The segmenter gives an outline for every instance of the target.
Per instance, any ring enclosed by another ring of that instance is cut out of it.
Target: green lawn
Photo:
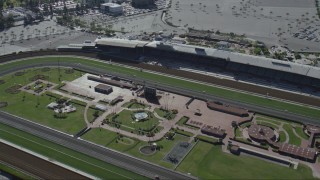
[[[156,126],[159,124],[159,120],[155,117],[154,116],[151,112],[146,111],[144,112],[149,113],[148,120],[140,121],[138,122],[132,119],[132,114],[133,116],[136,112],[131,111],[127,110],[122,110],[115,119],[117,122],[121,122],[121,126],[125,126],[130,128],[133,130],[139,129],[139,128],[147,130],[153,128],[151,127]]]
[[[255,115],[257,116],[256,120],[267,121],[274,124],[281,125],[281,123],[285,123],[295,125],[302,125],[299,123],[288,120],[277,118],[269,116],[258,114]]]
[[[283,143],[284,142],[286,141],[286,136],[284,132],[282,131],[280,131],[279,134],[280,137],[279,142]]]
[[[298,135],[304,139],[307,140],[309,139],[309,135],[308,137],[307,134],[303,131],[303,127],[301,126],[296,126],[295,130]]]
[[[182,163],[178,166],[177,170],[186,173],[191,173],[191,175],[197,176],[201,179],[313,179],[312,170],[306,166],[300,164],[296,170],[273,163],[262,160],[256,157],[248,156],[238,156],[231,154],[222,152],[221,146],[215,146],[211,144],[199,141],[193,149],[187,156]]]
[[[92,129],[81,137],[82,138],[89,141],[93,142],[100,145],[114,149],[121,152],[124,152],[132,148],[138,143],[139,143],[139,140],[137,140],[130,138],[127,137],[119,138],[119,135],[115,132],[114,132],[104,129],[94,128],[96,129]]]
[[[256,120],[257,124],[265,126],[270,127],[276,130],[279,129],[279,126],[275,125],[275,124],[263,121],[257,121]]]
[[[131,109],[143,109],[147,107],[148,106],[142,103],[136,102],[127,102],[123,104],[122,107],[125,107]]]
[[[95,176],[102,179],[146,179],[145,177],[138,175],[134,173],[112,165],[78,152],[72,150],[48,141],[37,137],[30,134],[5,125],[0,123],[0,138],[6,140],[30,150],[47,157],[51,159],[62,163]]]
[[[256,119],[256,120],[261,121],[271,122],[272,123],[277,125],[281,125],[281,121],[279,118],[278,120],[269,118],[260,117],[260,114]]]
[[[195,137],[201,141],[204,141],[208,143],[216,143],[220,141],[218,140],[220,139],[211,137],[200,135],[198,135]]]
[[[94,115],[97,111],[99,116],[103,114],[103,112],[99,110],[97,110],[93,108],[88,108],[87,115],[87,119],[88,117],[89,122],[93,122],[96,118]]]
[[[189,117],[184,116],[180,118],[180,119],[176,124],[180,126],[184,126],[187,122],[189,119]]]
[[[190,132],[186,131],[185,131],[182,129],[174,129],[174,132],[182,135],[190,137],[194,136],[194,134]]]
[[[82,136],[80,137],[83,139],[93,142],[97,144],[99,144],[103,146],[106,146],[116,139],[118,136],[118,134],[117,133],[100,128],[94,128],[89,131]]]
[[[197,130],[200,128],[186,124],[189,119],[189,117],[184,116],[180,118],[180,120],[176,123],[179,127],[180,126],[188,127],[188,128]]]
[[[286,130],[289,136],[289,144],[291,144],[299,146],[301,145],[301,139],[294,134],[293,131],[292,126],[289,124],[284,124],[283,126],[284,130]]]
[[[154,110],[160,117],[165,118],[169,120],[174,119],[176,115],[175,114],[174,115],[172,111],[168,110],[161,109],[159,108],[155,108]]]
[[[28,60],[22,61],[13,62],[6,64],[2,64],[0,67],[0,71],[6,70],[12,67],[25,65],[30,64],[38,64],[46,62],[56,62],[60,59],[62,61],[72,63],[80,63],[83,65],[88,65],[97,68],[128,75],[126,76],[135,76],[137,77],[155,81],[159,83],[167,84],[171,86],[180,87],[201,92],[205,91],[206,93],[221,97],[240,101],[261,106],[264,106],[280,110],[286,110],[290,112],[312,117],[319,118],[320,116],[319,110],[314,109],[307,107],[296,105],[269,99],[254,96],[237,92],[209,86],[186,81],[169,77],[166,77],[159,75],[133,69],[125,68],[96,61],[89,60],[80,58],[68,57],[46,57],[44,58],[36,58]]]
[[[246,122],[240,125],[241,128],[244,128],[250,126],[252,124],[251,120],[250,122]]]
[[[242,137],[242,131],[241,133],[240,128],[236,128],[235,132],[235,136],[238,137]]]

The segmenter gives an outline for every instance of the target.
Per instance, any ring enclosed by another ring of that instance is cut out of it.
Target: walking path
[[[67,93],[61,92],[57,90],[51,90],[52,93],[60,95],[66,97],[70,99],[73,99],[81,101],[86,103],[90,103],[91,101],[92,100],[88,100],[72,95],[71,95]]]

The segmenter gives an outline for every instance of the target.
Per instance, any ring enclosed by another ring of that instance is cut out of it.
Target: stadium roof
[[[98,39],[94,42],[98,45],[102,45],[118,47],[133,48],[138,47],[142,47],[144,46],[149,42],[134,40],[118,39],[114,38],[100,38],[102,39]]]
[[[228,51],[202,47],[190,45],[178,44],[166,44],[154,41],[154,42],[149,43],[145,46],[149,47],[162,49],[181,52],[199,55],[202,56],[208,56],[210,57],[226,59],[232,62],[260,67],[287,72],[298,74],[315,78],[320,79],[320,68],[284,61],[263,57],[244,54],[232,52]]]

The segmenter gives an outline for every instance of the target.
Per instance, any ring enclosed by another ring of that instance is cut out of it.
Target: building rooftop
[[[248,115],[248,110],[242,108],[234,107],[229,105],[225,105],[221,103],[221,104],[217,102],[207,102],[208,109],[209,108],[213,110],[220,111],[225,113],[232,114],[238,116],[248,116],[249,114]]]
[[[275,140],[275,134],[273,130],[270,127],[254,124],[248,128],[248,132],[249,136],[255,140],[266,140],[270,139],[271,140]]]
[[[121,5],[114,3],[105,3],[101,4],[101,6],[105,6],[114,7],[121,7]]]
[[[100,84],[96,86],[95,87],[95,88],[103,90],[108,90],[112,89],[112,87],[108,85],[104,84]]]
[[[285,153],[291,155],[298,156],[296,157],[304,158],[310,160],[314,160],[314,159],[316,155],[316,150],[312,148],[306,148],[300,147],[293,145],[285,143],[284,143],[280,145],[279,150],[280,152]]]
[[[244,54],[233,52],[215,49],[190,45],[171,43],[173,44],[166,44],[154,41],[146,45],[147,47],[163,49],[193,54],[210,57],[217,58],[225,59],[231,62],[235,62],[237,63],[244,64],[276,70],[298,74],[315,78],[320,79],[320,68],[308,66],[290,62],[284,61],[263,57]]]
[[[165,43],[157,41],[149,42],[145,41],[133,40],[122,39],[112,38],[102,38],[95,41],[98,45],[102,45],[118,47],[134,48],[139,47],[145,47],[161,49],[186,53],[193,54],[201,56],[208,56],[208,57],[224,59],[228,61],[237,63],[244,64],[276,70],[315,78],[320,80],[320,68],[284,61],[264,57],[245,54],[216,49],[190,45],[171,43]]]
[[[215,127],[214,127],[207,125],[205,125],[201,128],[201,132],[205,134],[216,136],[221,137],[225,136],[225,131],[226,130],[222,129]]]
[[[118,47],[133,48],[146,46],[145,45],[149,42],[134,40],[119,39],[115,38],[100,38],[102,39],[98,39],[94,42],[98,45],[102,45]]]

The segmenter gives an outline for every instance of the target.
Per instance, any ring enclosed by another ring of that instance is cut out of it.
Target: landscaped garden
[[[6,102],[9,104],[1,109],[10,113],[33,121],[50,127],[70,134],[75,134],[86,126],[83,116],[84,111],[84,107],[76,105],[74,106],[78,109],[74,112],[67,114],[65,118],[61,119],[59,118],[55,118],[53,110],[47,108],[47,105],[52,102],[56,101],[57,98],[43,94],[38,96],[24,91],[17,90],[17,88],[12,88],[15,86],[21,87],[35,81],[35,77],[48,77],[45,79],[54,83],[59,84],[59,73],[57,69],[50,69],[44,72],[39,69],[30,69],[16,75],[16,73],[8,75],[2,78],[6,83],[0,86],[0,102]],[[68,75],[68,76],[61,72],[60,75],[61,80],[68,80],[70,81],[78,77],[81,73],[76,73],[72,76]],[[11,92],[7,91],[9,86],[10,91]],[[57,97],[61,97],[58,94]]]
[[[150,107],[150,106],[143,103],[136,101],[138,100],[133,99],[131,100],[130,101],[123,104],[122,107],[123,107],[131,109],[144,109],[148,107]]]
[[[291,144],[299,146],[301,145],[301,139],[294,134],[292,126],[289,124],[284,124],[283,126],[284,130],[288,133],[289,137],[289,144]]]
[[[308,135],[304,132],[303,131],[303,125],[298,123],[273,117],[269,117],[264,115],[257,114],[255,118],[257,124],[267,126],[272,128],[273,129],[279,131],[279,135],[279,142],[284,142],[288,141],[289,144],[300,146],[302,140],[307,140],[309,139]],[[252,142],[242,136],[242,134],[241,129],[245,128],[251,124],[251,122],[241,124],[240,129],[238,126],[235,130],[235,138],[240,141],[242,141],[246,143],[250,143]],[[285,132],[283,131],[286,131],[288,135],[288,137],[287,137]],[[278,130],[282,127],[282,130]]]
[[[182,116],[176,124],[178,124],[176,125],[187,127],[191,129],[197,130],[200,128],[198,127],[187,124],[187,122],[189,119],[189,117],[183,116],[183,118]]]
[[[158,119],[154,116],[152,112],[146,110],[144,111],[137,111],[123,110],[119,113],[108,117],[105,121],[108,125],[114,126],[121,129],[134,133],[142,135],[153,136],[155,132],[156,133],[162,129],[162,128],[158,126],[159,122],[159,119]],[[140,114],[144,114],[145,118],[140,119],[136,119],[138,114],[140,118]]]
[[[114,132],[104,129],[100,129],[96,128],[98,129],[93,129],[88,132],[80,138],[88,140],[106,147],[111,148],[118,151],[123,152],[136,157],[170,168],[174,168],[174,165],[162,160],[165,156],[173,147],[178,141],[188,141],[189,139],[188,137],[176,134],[172,137],[174,138],[169,140],[164,138],[160,140],[155,142],[159,148],[157,150],[154,154],[146,155],[140,152],[140,148],[146,146],[150,145],[150,143],[141,141],[128,137],[122,136]],[[152,141],[152,138],[149,139]]]

